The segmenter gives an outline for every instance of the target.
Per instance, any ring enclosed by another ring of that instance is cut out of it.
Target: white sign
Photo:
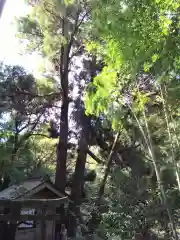
[[[27,221],[22,223],[17,227],[20,229],[33,228],[34,226],[34,221]],[[22,210],[21,211],[22,216],[23,215],[28,215],[26,214],[31,215],[35,215],[35,209],[24,209]]]

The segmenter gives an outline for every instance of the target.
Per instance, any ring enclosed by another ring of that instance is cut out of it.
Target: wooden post
[[[1,231],[0,232],[0,239],[8,239],[8,231],[9,233],[8,228],[8,224],[7,220],[3,218],[3,219],[0,220],[0,227]],[[4,216],[10,213],[10,207],[4,207],[3,213],[3,217]]]
[[[11,205],[10,209],[11,213],[11,219],[9,227],[9,233],[8,233],[9,235],[8,240],[15,240],[16,231],[17,227],[17,219],[21,218],[20,217],[21,207],[21,203],[19,202],[12,202]]]
[[[17,223],[17,219],[20,217],[21,207],[21,202],[14,202],[12,201],[10,209],[11,214],[12,218],[11,216],[11,222],[13,223]]]
[[[41,238],[39,239],[43,240],[46,240],[46,225],[45,218],[46,208],[44,205],[42,209],[41,208],[42,220],[40,222],[41,234]]]

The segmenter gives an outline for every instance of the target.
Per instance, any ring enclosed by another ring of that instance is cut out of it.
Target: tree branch
[[[37,125],[38,124],[40,119],[44,112],[40,114],[34,123],[30,131],[25,134],[19,141],[18,146],[18,148],[21,146],[22,142],[26,140],[30,137],[32,133],[35,129]]]
[[[54,97],[59,96],[60,96],[60,93],[59,92],[55,92],[47,94],[41,95],[36,94],[25,91],[18,91],[20,90],[16,91],[17,94],[28,95],[28,96],[42,98],[56,96]],[[9,95],[10,97],[14,97],[14,95]]]
[[[103,164],[106,163],[99,158],[91,151],[88,149],[87,152],[87,154],[91,157],[99,164]]]
[[[33,133],[29,136],[40,136],[45,137],[50,139],[51,138],[47,135],[39,133]]]

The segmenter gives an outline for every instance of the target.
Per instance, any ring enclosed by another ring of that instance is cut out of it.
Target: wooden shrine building
[[[54,239],[55,227],[55,220],[60,220],[60,216],[56,215],[56,207],[63,203],[68,204],[68,198],[61,193],[56,189],[54,185],[49,179],[45,179],[37,177],[27,179],[19,184],[10,186],[10,187],[0,192],[0,221],[13,221],[16,226],[16,231],[15,240],[50,240]],[[12,210],[8,215],[3,214],[5,206]]]

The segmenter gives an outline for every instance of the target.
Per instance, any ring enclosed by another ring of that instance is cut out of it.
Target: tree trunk
[[[69,82],[68,84],[69,68],[69,56],[70,48],[68,44],[64,44],[66,45],[62,45],[61,49],[60,62],[60,80],[62,93],[61,108],[60,125],[60,129],[59,142],[57,146],[56,156],[57,154],[56,161],[57,161],[56,166],[55,186],[63,193],[65,192],[67,172],[66,167],[67,158],[68,142],[68,118],[69,100],[68,96],[69,88],[68,90]],[[57,209],[57,213],[61,215],[61,220],[56,222],[55,232],[56,238],[60,235],[61,228],[61,224],[65,224],[65,216],[64,205],[62,205]],[[66,39],[67,37],[66,16],[65,15],[62,21],[62,34]]]
[[[85,151],[85,147],[87,146],[86,141],[87,140],[83,138],[79,141],[81,142],[76,164],[75,173],[73,181],[72,189],[71,194],[71,198],[73,201],[69,206],[69,217],[70,215],[69,224],[69,229],[68,227],[69,236],[74,237],[75,237],[76,227],[76,225],[80,211],[79,209],[80,207],[82,196],[84,185],[84,176],[86,159],[87,155],[87,151]]]
[[[66,99],[64,99],[62,103],[61,109],[60,126],[60,133],[59,142],[57,148],[57,161],[56,174],[55,183],[57,188],[62,192],[66,191],[65,190],[66,182],[66,162],[67,158],[68,140],[68,100]]]
[[[59,142],[57,148],[57,158],[56,175],[55,182],[56,186],[59,190],[63,192],[65,191],[66,181],[66,166],[68,143],[68,115],[69,101],[68,94],[69,88],[68,90],[69,85],[68,80],[69,82],[69,53],[71,46],[70,47],[68,43],[66,44],[62,44],[61,48],[60,63],[60,79],[62,95],[61,111],[60,122],[60,129]],[[64,17],[62,20],[62,36],[66,38],[67,41],[67,34],[66,17],[66,13]]]
[[[63,193],[65,192],[66,182],[66,173],[67,175],[66,166],[67,157],[68,143],[68,110],[69,106],[68,91],[68,70],[63,76],[63,80],[61,80],[62,84],[63,94],[61,109],[60,126],[60,131],[59,142],[57,146],[57,160],[56,171],[55,184],[58,189]],[[65,218],[64,205],[62,205],[57,209],[57,213],[60,214],[61,218],[60,222],[56,222],[56,229],[55,227],[56,236],[59,235],[61,228],[61,224],[65,224]]]
[[[78,155],[75,168],[75,171],[72,184],[71,194],[71,198],[73,201],[69,206],[69,226],[68,228],[69,236],[74,237],[75,237],[76,232],[77,222],[79,218],[80,212],[80,206],[82,199],[84,187],[84,179],[85,167],[87,155],[88,144],[89,128],[88,129],[89,123],[89,118],[84,114],[84,110],[82,110],[81,124],[82,126],[80,139],[79,144]]]

